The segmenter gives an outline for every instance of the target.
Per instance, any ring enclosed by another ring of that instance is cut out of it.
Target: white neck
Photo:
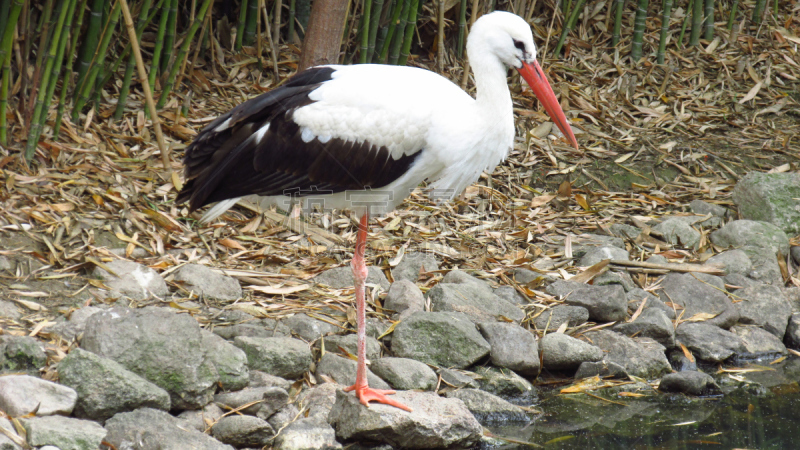
[[[481,114],[494,118],[493,123],[498,119],[505,120],[513,120],[513,107],[507,80],[507,67],[485,46],[479,45],[468,48],[468,55],[474,75],[476,84],[476,102]]]

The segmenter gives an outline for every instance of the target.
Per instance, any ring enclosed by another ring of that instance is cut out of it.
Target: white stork
[[[256,194],[273,203],[302,198],[306,209],[324,200],[323,208],[347,208],[361,215],[352,263],[357,304],[358,364],[356,383],[350,387],[365,406],[371,400],[411,411],[408,407],[386,396],[395,392],[376,390],[367,386],[365,343],[365,280],[368,275],[364,257],[369,216],[393,210],[420,183],[426,179],[440,196],[451,199],[486,171],[491,172],[513,147],[515,132],[512,102],[507,82],[508,67],[517,69],[568,141],[577,148],[577,141],[548,81],[535,58],[537,53],[529,25],[521,18],[508,12],[493,12],[476,20],[466,45],[477,88],[475,100],[445,77],[423,69],[383,65],[319,66],[302,71],[281,86],[235,107],[206,126],[185,151],[186,183],[176,202],[188,201],[192,211],[210,203],[219,202],[203,217],[206,221],[218,217],[241,197]]]

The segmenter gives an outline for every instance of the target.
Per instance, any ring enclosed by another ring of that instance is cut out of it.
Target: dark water
[[[800,359],[793,357],[780,364],[754,367],[772,369],[758,372],[721,374],[715,376],[725,395],[712,398],[700,398],[659,393],[640,383],[592,391],[592,395],[582,394],[560,394],[556,391],[543,392],[541,402],[535,406],[544,413],[529,424],[486,426],[494,435],[511,439],[504,441],[496,440],[497,448],[536,448],[512,442],[527,442],[550,449],[800,449]],[[620,392],[631,392],[638,397],[621,396]]]

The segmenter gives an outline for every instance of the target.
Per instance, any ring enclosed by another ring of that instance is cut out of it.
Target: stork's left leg
[[[361,403],[368,407],[368,402],[373,401],[393,406],[408,411],[412,411],[409,407],[385,396],[396,392],[392,390],[379,390],[369,388],[367,381],[366,354],[366,316],[365,283],[368,273],[364,257],[366,244],[368,221],[368,215],[366,212],[361,219],[353,258],[351,264],[353,271],[355,283],[355,292],[357,307],[357,373],[355,385],[343,389],[348,392],[354,390]]]

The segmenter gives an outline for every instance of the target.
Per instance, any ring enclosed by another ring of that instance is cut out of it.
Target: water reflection
[[[697,398],[659,393],[643,383],[638,383],[599,390],[588,393],[559,395],[557,390],[541,393],[542,402],[535,406],[545,413],[531,423],[511,425],[487,425],[487,429],[495,435],[510,438],[518,442],[529,442],[550,449],[700,449],[708,448],[725,449],[787,449],[800,448],[800,359],[794,357],[777,365],[747,366],[761,371],[718,374],[716,378],[725,395],[714,398]],[[509,449],[533,447],[505,442],[497,448]]]

